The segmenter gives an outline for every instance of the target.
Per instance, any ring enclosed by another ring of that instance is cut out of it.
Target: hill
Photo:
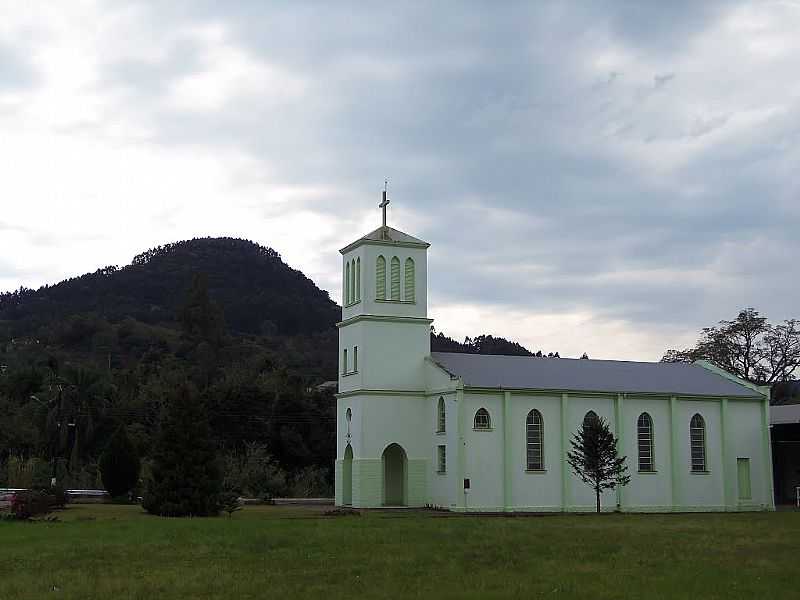
[[[195,273],[206,274],[210,299],[223,308],[227,329],[233,333],[291,335],[317,333],[332,328],[340,316],[339,308],[325,291],[319,289],[302,273],[287,266],[276,251],[245,240],[230,238],[201,238],[160,246],[137,255],[130,265],[120,268],[112,266],[36,290],[22,289],[15,292],[0,294],[0,317],[12,336],[30,334],[41,326],[76,315],[92,314],[113,323],[132,318],[144,323],[155,324],[174,322]]]

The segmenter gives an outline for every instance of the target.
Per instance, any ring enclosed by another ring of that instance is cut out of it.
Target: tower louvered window
[[[644,472],[651,472],[655,471],[654,464],[653,424],[649,413],[642,413],[639,417],[637,423],[638,455],[639,471]]]
[[[408,302],[415,302],[415,264],[412,258],[407,258],[405,262],[405,269],[404,274],[405,278],[404,299]]]
[[[400,259],[396,256],[392,258],[391,265],[391,300],[398,301],[400,300]]]
[[[705,430],[705,424],[701,415],[695,414],[692,418],[690,424],[690,441],[691,463],[691,470],[694,472],[705,472],[707,469],[706,461]]]
[[[531,471],[544,470],[543,451],[543,418],[539,411],[534,409],[528,413],[526,421],[526,440],[527,470]]]
[[[378,256],[376,264],[376,299],[382,300],[386,300],[386,259],[382,256]]]
[[[361,288],[361,271],[360,256],[356,261],[355,294],[355,301],[357,302],[361,300],[360,290]]]
[[[354,303],[356,296],[356,264],[354,258],[351,262],[351,272],[350,295],[350,303]]]
[[[351,295],[350,286],[350,262],[348,261],[345,267],[345,275],[344,298],[344,304],[346,305],[350,303],[350,293]]]

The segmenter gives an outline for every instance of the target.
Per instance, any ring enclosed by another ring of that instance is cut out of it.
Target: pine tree
[[[126,428],[122,424],[111,438],[99,461],[99,466],[103,483],[106,489],[112,497],[122,496],[134,488],[138,481],[141,464],[139,457],[133,444],[128,436]]]
[[[209,516],[218,514],[222,481],[221,469],[216,456],[216,449],[211,436],[211,431],[205,406],[200,402],[195,388],[189,384],[182,384],[176,389],[166,408],[153,452],[152,476],[149,482],[143,505],[149,513],[164,516]]]
[[[593,417],[585,420],[582,427],[574,434],[571,440],[572,450],[568,452],[568,462],[575,474],[595,491],[596,497],[596,509],[599,514],[601,509],[600,500],[601,492],[606,489],[614,489],[618,486],[626,486],[630,480],[630,476],[626,474],[628,469],[625,456],[619,457],[617,450],[618,441],[612,433],[606,421],[601,417]]]

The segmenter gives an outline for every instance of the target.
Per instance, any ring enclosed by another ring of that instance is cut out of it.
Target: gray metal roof
[[[461,378],[466,387],[520,389],[537,389],[579,391],[594,391],[618,393],[659,393],[681,395],[759,397],[757,392],[714,373],[699,365],[686,363],[658,363],[578,359],[564,359],[433,352],[430,358],[451,374]]]
[[[779,424],[795,424],[800,423],[800,404],[794,405],[778,405],[770,407],[770,424],[774,425]]]

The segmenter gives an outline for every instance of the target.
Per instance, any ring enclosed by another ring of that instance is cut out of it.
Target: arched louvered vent
[[[376,264],[376,299],[381,300],[386,300],[386,259],[382,256],[378,256]]]
[[[404,280],[404,299],[408,302],[415,302],[415,264],[413,258],[407,258],[405,262]]]
[[[391,300],[398,301],[400,300],[400,259],[396,256],[392,258],[391,265]]]

